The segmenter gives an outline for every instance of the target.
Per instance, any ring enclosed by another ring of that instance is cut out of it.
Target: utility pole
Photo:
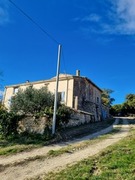
[[[61,47],[62,47],[56,39],[50,34],[39,24],[31,17],[26,13],[11,0],[8,1],[16,8],[28,19],[35,25],[45,34],[57,44],[59,44],[58,49],[58,53],[57,68],[56,83],[55,95],[54,108],[53,119],[52,130],[52,134],[55,134],[56,118],[57,103],[58,95],[58,87],[59,77],[60,61],[61,51]]]
[[[55,97],[54,104],[54,109],[53,118],[52,131],[52,135],[56,134],[55,133],[56,121],[56,117],[57,105],[58,95],[58,91],[59,77],[60,63],[61,51],[61,47],[63,46],[59,45],[58,48],[58,53],[57,66],[56,81]]]

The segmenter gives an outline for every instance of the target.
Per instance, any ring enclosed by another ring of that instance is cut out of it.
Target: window
[[[65,92],[61,92],[61,102],[64,102],[65,100]]]
[[[13,92],[13,94],[16,94],[17,93],[19,88],[18,87],[14,87]]]
[[[64,92],[60,92],[58,93],[58,97],[60,101],[61,102],[65,102],[65,92],[63,91]]]

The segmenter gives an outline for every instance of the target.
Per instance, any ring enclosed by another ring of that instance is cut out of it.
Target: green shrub
[[[49,107],[53,106],[54,102],[54,96],[51,92],[50,93],[46,87],[42,87],[41,89],[36,89],[32,87],[29,87],[24,90],[20,89],[17,94],[13,97],[12,96],[11,103],[11,109],[13,112],[20,113],[20,112],[26,114],[33,114],[39,113],[45,109],[45,108],[49,106]]]
[[[0,110],[6,110],[5,106],[3,104],[1,99],[0,101]]]
[[[71,112],[70,108],[64,105],[59,105],[59,106],[56,113],[56,127],[57,129],[61,129],[62,125],[66,125],[69,121],[71,113]],[[48,126],[51,126],[52,125],[52,121],[51,120],[53,117],[53,108],[51,107],[46,107],[44,112],[47,116],[48,114]]]
[[[61,107],[60,105],[57,111],[57,117],[56,115],[57,118],[56,125],[59,129],[62,125],[66,125],[69,121],[71,113],[71,112],[70,108],[66,107],[65,105],[61,105]]]
[[[18,121],[23,117],[12,112],[7,112],[6,110],[2,109],[0,111],[0,131],[3,136],[7,137],[9,135],[16,135],[17,133]]]

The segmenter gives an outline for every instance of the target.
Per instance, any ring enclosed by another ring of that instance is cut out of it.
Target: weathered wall
[[[40,134],[43,134],[47,123],[47,117],[43,117],[39,119],[35,119],[35,118],[30,116],[28,117],[27,117],[20,121],[19,124],[18,131],[19,133],[24,132]],[[91,123],[89,122],[94,122],[94,120],[93,116],[89,113],[78,111],[74,110],[73,112],[72,110],[71,118],[68,123],[67,125],[63,124],[64,129],[66,127],[73,127],[78,126],[82,124]]]
[[[101,115],[101,91],[98,89],[91,83],[85,78],[75,78],[74,81],[74,94],[73,92],[74,98],[74,105],[75,109],[76,107],[75,103],[76,105],[75,99],[77,99],[78,103],[77,109],[91,113],[95,116],[95,121],[100,121]]]
[[[74,110],[72,113],[71,118],[66,126],[67,127],[71,127],[78,126],[84,124],[91,123],[89,122],[94,122],[95,120],[93,116],[89,113],[81,111]]]
[[[26,132],[30,133],[43,134],[44,132],[45,126],[46,128],[47,117],[43,117],[39,119],[35,119],[35,118],[31,116],[27,116],[29,117],[26,117],[20,121],[19,122],[18,131],[19,133]]]

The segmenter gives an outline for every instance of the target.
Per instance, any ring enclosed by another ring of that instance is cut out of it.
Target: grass
[[[29,151],[34,148],[39,147],[37,146],[34,147],[33,145],[26,145],[28,146],[24,145],[14,145],[12,146],[11,144],[11,146],[0,149],[0,156],[5,155],[9,155],[19,153],[25,151]]]
[[[35,136],[35,138],[31,136],[23,136],[13,137],[11,136],[7,138],[2,138],[4,137],[0,136],[0,156],[7,155],[11,155],[21,152],[25,151],[29,151],[35,148],[37,148],[43,146],[45,142],[46,141],[38,137],[36,138]]]
[[[35,148],[42,147],[48,142],[50,141],[46,139],[46,138],[39,135],[39,136],[29,135],[25,134],[24,136],[13,137],[9,137],[5,139],[0,136],[0,156],[6,155],[12,155],[21,152],[25,151],[29,151]],[[89,128],[89,134],[98,131],[107,127],[113,123],[115,121],[111,119],[111,120],[95,123],[89,124],[92,126],[90,127]],[[79,131],[79,132],[83,130],[82,128],[86,129],[84,128],[86,127],[80,126],[79,127],[75,127],[71,129],[67,129],[66,133],[67,132],[69,131],[71,134],[71,131]],[[58,154],[63,152],[70,151],[70,150],[65,149],[63,150],[62,148],[61,152],[49,152],[49,155]],[[68,148],[70,149],[69,146]],[[102,127],[101,125],[102,123]]]
[[[103,151],[99,154],[91,158],[80,161],[80,162],[57,173],[51,173],[45,176],[44,180],[75,180],[104,180],[131,180],[135,179],[135,143],[134,145],[135,139],[135,129],[132,129],[132,130],[129,136],[121,141],[115,145],[110,147]]]

